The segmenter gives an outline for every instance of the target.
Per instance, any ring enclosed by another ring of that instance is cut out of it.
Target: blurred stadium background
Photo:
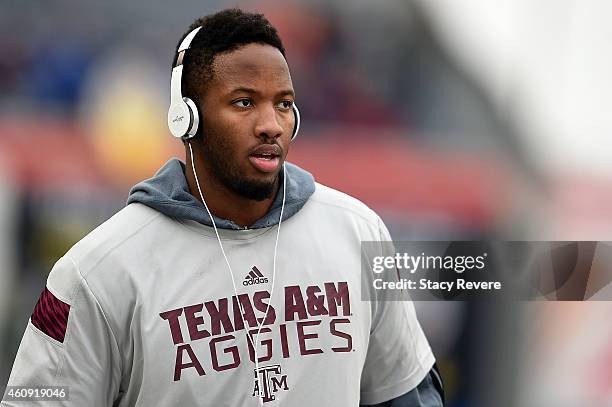
[[[318,181],[358,197],[383,216],[395,239],[481,239],[612,240],[612,149],[610,99],[612,92],[611,3],[601,0],[497,0],[437,0],[235,1],[127,2],[123,1],[61,0],[52,2],[1,2],[0,25],[0,392],[4,389],[23,330],[53,263],[75,242],[123,206],[130,186],[149,176],[171,156],[184,157],[180,143],[170,137],[165,124],[171,58],[177,40],[194,18],[232,5],[262,12],[278,27],[284,41],[303,119],[303,129],[288,158],[312,172]],[[612,406],[612,306],[608,303],[535,303],[520,305],[427,302],[416,305],[445,377],[449,406]]]

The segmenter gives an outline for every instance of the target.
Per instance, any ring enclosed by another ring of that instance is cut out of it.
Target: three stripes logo
[[[259,284],[268,283],[268,279],[264,277],[260,270],[255,266],[254,265],[243,281],[243,285],[246,286],[257,284]]]

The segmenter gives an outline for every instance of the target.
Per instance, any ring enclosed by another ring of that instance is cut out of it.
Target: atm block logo
[[[276,398],[275,394],[281,391],[288,391],[289,389],[287,379],[287,375],[281,375],[281,365],[272,365],[258,368],[254,370],[254,387],[252,395],[254,397],[260,397],[264,403],[267,402],[274,401]]]

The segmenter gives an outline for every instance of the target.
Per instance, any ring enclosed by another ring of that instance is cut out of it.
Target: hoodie
[[[130,192],[127,204],[139,202],[168,216],[191,220],[212,227],[212,222],[203,204],[193,196],[186,181],[185,174],[185,163],[175,158],[168,161],[153,177],[134,186]],[[287,190],[283,221],[291,217],[300,210],[315,191],[315,184],[313,176],[308,172],[293,164],[286,162]],[[413,406],[432,407],[442,405],[443,393],[440,375],[433,368],[422,382],[413,390],[399,397],[379,405],[396,407]],[[283,189],[283,171],[280,175],[281,186],[268,213],[247,228],[252,229],[259,229],[273,226],[279,223],[279,215],[282,205]],[[223,219],[213,215],[216,226],[221,229],[229,229],[236,230],[243,229],[231,220]]]
[[[373,274],[361,271],[363,256],[361,241],[390,241],[388,230],[377,215],[359,200],[315,182],[310,174],[288,163],[286,169],[286,194],[282,234],[277,226],[283,194],[278,192],[268,213],[245,230],[229,220],[214,219],[222,230],[213,232],[205,207],[190,194],[184,174],[184,164],[173,158],[153,178],[133,187],[128,205],[77,243],[55,264],[26,329],[9,379],[8,386],[68,386],[70,394],[63,406],[245,406],[290,406],[295,407],[376,405],[380,407],[439,406],[440,399],[428,374],[435,360],[411,302],[394,301],[393,292],[372,291]],[[373,300],[363,301],[363,288],[370,290]],[[380,244],[375,255],[391,255]],[[2,406],[13,407],[20,403],[4,399]]]
[[[141,203],[168,216],[181,219],[191,220],[212,227],[212,222],[202,203],[192,195],[185,177],[185,163],[175,158],[168,161],[153,177],[134,186],[130,192],[127,204],[136,203]],[[315,190],[314,178],[310,173],[291,163],[285,163],[287,176],[285,206],[283,214],[283,221],[291,217],[301,209]],[[248,229],[257,229],[270,227],[278,224],[282,204],[283,192],[283,174],[281,170],[280,175],[281,186],[268,213],[251,225]],[[223,219],[213,215],[216,226],[221,229],[231,229],[236,230],[243,229],[231,220]]]

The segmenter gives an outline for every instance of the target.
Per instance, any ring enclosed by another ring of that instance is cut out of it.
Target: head
[[[286,157],[295,122],[292,106],[294,99],[293,87],[285,56],[285,51],[275,28],[260,14],[253,14],[232,8],[196,20],[189,28],[185,35],[197,27],[201,27],[185,56],[183,66],[182,93],[194,101],[199,111],[200,123],[198,131],[191,142],[194,148],[194,161],[205,170],[205,175],[231,192],[248,199],[263,200],[271,197],[278,183],[278,176]]]

